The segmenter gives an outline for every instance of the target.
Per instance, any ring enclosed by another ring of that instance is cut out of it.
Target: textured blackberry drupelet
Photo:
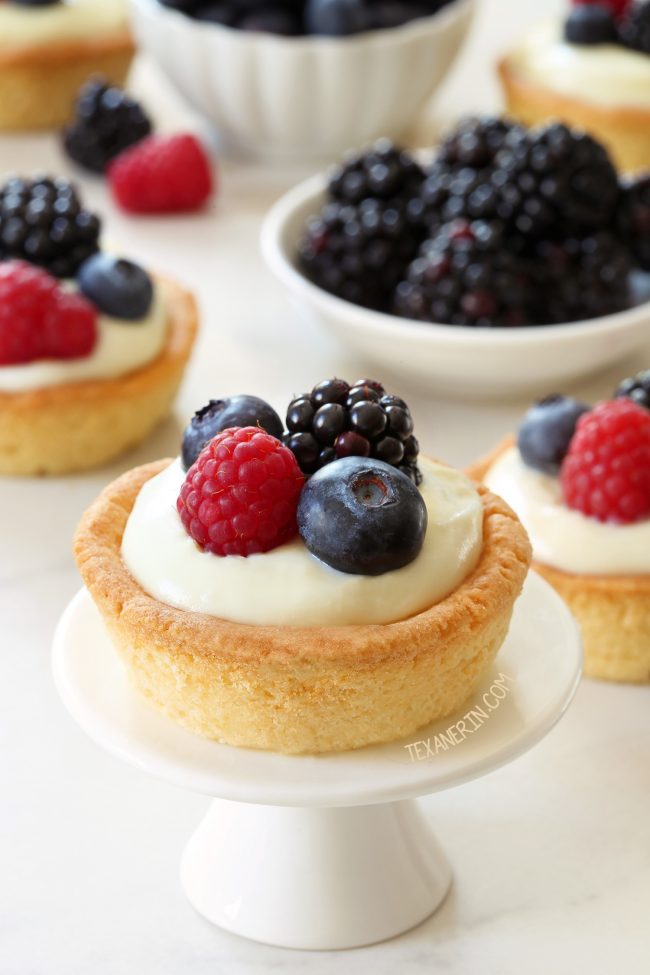
[[[617,174],[605,147],[580,130],[572,130],[563,124],[557,123],[531,130],[514,129],[507,136],[503,147],[497,154],[491,183],[499,193],[498,213],[500,217],[510,222],[516,231],[529,238],[538,238],[551,231],[554,236],[605,228],[612,220],[619,197]]]
[[[628,47],[650,55],[650,0],[644,2],[632,3],[622,20],[618,32],[620,41]]]
[[[348,456],[374,457],[399,469],[418,486],[422,479],[417,463],[419,445],[413,434],[413,422],[408,406],[401,398],[387,393],[382,385],[374,380],[362,379],[351,385],[343,380],[335,378],[318,383],[311,391],[294,398],[289,405],[286,418],[287,430],[283,441],[294,453],[303,473],[309,475],[332,461]]]
[[[638,265],[645,270],[650,271],[650,173],[646,173],[622,184],[621,200],[617,215],[618,221],[618,230],[623,241],[631,251]]]
[[[405,269],[416,253],[421,240],[421,233],[409,224],[403,208],[397,202],[366,199],[356,206],[346,205],[335,202],[326,204],[320,214],[309,221],[304,234],[298,245],[298,260],[301,268],[309,279],[325,290],[343,299],[375,310],[386,311],[390,308],[393,292]]]
[[[553,324],[595,318],[622,310],[630,305],[629,278],[632,264],[629,252],[615,235],[606,230],[595,234],[579,238],[571,237],[561,241],[540,241],[536,248],[537,263],[542,272],[540,281],[541,319],[544,323]]]
[[[423,245],[420,253],[410,266],[404,279],[396,290],[395,309],[398,314],[418,320],[468,326],[511,326],[535,323],[534,306],[536,294],[527,262],[504,246],[503,228],[500,224],[478,221],[458,220],[445,225]]]
[[[139,141],[151,132],[151,122],[139,104],[118,87],[95,79],[86,83],[80,91],[76,102],[74,119],[64,132],[63,139],[65,150],[72,159],[84,168],[96,172],[103,172],[110,161],[125,149]]]
[[[400,148],[387,139],[381,139],[363,153],[348,153],[340,164],[331,171],[327,189],[329,199],[344,203],[356,205],[367,199],[376,199],[386,201],[407,201],[418,194],[424,175],[423,170],[408,152]]]
[[[98,217],[83,208],[72,184],[66,180],[38,177],[32,180],[15,177],[8,180],[0,189],[0,258],[19,258],[44,267],[53,275],[64,278],[73,276],[81,264],[90,256],[98,251],[100,221]]]
[[[625,379],[620,383],[615,392],[615,398],[629,398],[638,405],[650,410],[650,369],[648,369]]]
[[[470,166],[474,169],[483,169],[493,163],[497,153],[503,148],[507,135],[514,130],[520,131],[521,127],[516,123],[508,119],[491,116],[470,116],[461,120],[442,142],[438,152],[438,160],[447,165],[458,167]]]

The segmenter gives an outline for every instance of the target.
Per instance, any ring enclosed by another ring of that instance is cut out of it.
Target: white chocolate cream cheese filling
[[[422,550],[414,561],[398,570],[373,577],[343,573],[324,564],[309,552],[299,536],[289,543],[261,555],[220,557],[201,550],[186,532],[175,507],[185,475],[179,460],[144,484],[128,520],[122,542],[122,556],[130,573],[152,597],[183,610],[200,612],[244,624],[306,626],[389,623],[412,616],[448,596],[477,565],[482,546],[482,502],[473,484],[460,472],[421,457],[423,480],[420,489],[428,510],[428,526]]]
[[[0,53],[29,48],[55,43],[98,39],[125,31],[128,25],[127,0],[64,0],[62,2],[45,6],[28,6],[7,2],[0,2]]]
[[[540,24],[525,36],[508,56],[508,63],[521,80],[544,86],[560,94],[605,107],[623,107],[650,108],[650,56],[617,44],[584,45],[570,44],[563,40],[561,22],[553,21]]]
[[[73,382],[114,378],[142,367],[155,359],[163,349],[168,329],[168,317],[163,287],[154,284],[154,297],[147,315],[140,320],[127,320],[98,315],[97,321],[98,335],[95,347],[88,356],[72,359],[45,359],[17,365],[0,366],[0,392],[17,393]]]
[[[519,516],[530,537],[535,557],[541,563],[569,573],[619,575],[650,573],[650,519],[632,524],[621,525],[604,523],[569,508],[564,504],[559,479],[535,470],[525,465],[517,447],[512,447],[501,455],[488,471],[484,479],[485,484],[508,503]]]

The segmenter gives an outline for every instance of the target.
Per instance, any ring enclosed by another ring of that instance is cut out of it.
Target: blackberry
[[[298,261],[306,276],[321,288],[352,303],[381,311],[389,310],[394,288],[417,251],[421,238],[420,233],[410,226],[403,210],[393,203],[374,199],[366,199],[356,206],[335,202],[326,204],[320,214],[309,221],[298,247]]]
[[[65,179],[54,179],[43,176],[32,180],[15,177],[8,180],[0,189],[0,258],[18,258],[46,268],[51,274],[61,278],[72,277],[83,262],[99,249],[100,220],[97,216],[84,209],[72,184]]]
[[[621,201],[617,216],[618,220],[618,227],[621,238],[631,251],[638,265],[646,271],[650,271],[650,172],[622,184]]]
[[[342,380],[334,378],[318,384],[308,393],[295,397],[289,405],[286,417],[287,432],[283,441],[294,453],[303,473],[308,476],[335,460],[348,456],[369,457],[382,461],[402,471],[417,485],[421,482],[421,474],[417,465],[419,446],[413,434],[413,421],[407,403],[401,398],[387,393],[381,384],[373,380],[361,379],[351,385]]]
[[[561,241],[540,241],[534,252],[541,271],[542,320],[546,324],[550,324],[595,318],[622,310],[630,305],[629,277],[632,267],[629,252],[615,235],[606,231],[583,237],[571,237]]]
[[[638,373],[634,376],[624,379],[619,385],[614,393],[615,398],[628,398],[638,405],[650,410],[650,369]]]
[[[407,201],[418,194],[424,175],[423,170],[408,152],[400,148],[387,139],[378,140],[370,149],[362,153],[349,153],[343,158],[342,162],[331,171],[327,190],[329,198],[338,202],[356,205],[367,199],[376,199],[386,201]]]
[[[621,22],[618,33],[620,42],[628,47],[650,55],[650,0],[631,4]]]
[[[121,152],[151,133],[151,123],[139,104],[118,87],[95,79],[86,83],[80,91],[75,104],[75,116],[71,124],[63,132],[63,142],[66,152],[76,163],[89,170],[99,173],[103,172],[110,161]]]
[[[469,116],[461,120],[442,142],[438,152],[438,160],[445,164],[458,167],[471,167],[475,169],[483,169],[493,163],[496,155],[503,146],[507,135],[512,131],[522,129],[518,124],[508,119],[490,116]]]
[[[569,233],[602,229],[611,222],[619,199],[619,190],[616,170],[604,146],[583,132],[569,129],[565,124],[557,123],[531,130],[513,129],[506,137],[504,145],[497,154],[491,182],[499,194],[499,217],[509,221],[518,232],[527,237],[538,238],[551,231]]]
[[[445,225],[423,245],[420,253],[410,266],[405,277],[396,290],[395,311],[403,316],[424,321],[467,326],[506,326],[530,324],[534,322],[531,271],[526,261],[505,247],[502,227],[498,223],[458,220]]]

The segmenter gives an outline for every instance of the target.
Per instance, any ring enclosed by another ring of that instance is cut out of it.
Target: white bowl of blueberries
[[[461,396],[509,396],[545,390],[604,368],[650,342],[650,172],[627,180],[619,178],[604,147],[584,133],[557,123],[529,130],[503,118],[464,118],[444,140],[434,158],[431,152],[413,155],[383,139],[363,152],[349,153],[329,174],[305,181],[275,204],[263,226],[262,245],[269,266],[306,311],[373,365],[426,385],[430,391]]]
[[[152,56],[188,101],[213,123],[224,144],[265,156],[333,158],[352,145],[360,145],[386,134],[396,138],[406,130],[433,93],[452,62],[469,27],[475,0],[210,0],[131,0],[132,23],[139,45]]]

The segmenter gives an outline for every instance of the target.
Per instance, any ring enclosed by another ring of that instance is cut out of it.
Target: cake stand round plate
[[[297,948],[326,949],[354,947],[393,937],[427,918],[445,898],[451,879],[450,868],[414,798],[458,785],[507,763],[540,740],[562,715],[576,690],[582,666],[578,628],[564,603],[543,580],[531,572],[514,612],[510,630],[496,661],[478,689],[458,712],[419,731],[407,740],[332,755],[292,756],[235,748],[197,737],[158,713],[133,689],[88,591],[82,589],[67,607],[57,627],[53,652],[54,679],[65,706],[84,731],[108,752],[175,785],[216,797],[207,815],[188,844],[181,865],[182,883],[191,902],[205,917],[228,930],[265,943]]]

